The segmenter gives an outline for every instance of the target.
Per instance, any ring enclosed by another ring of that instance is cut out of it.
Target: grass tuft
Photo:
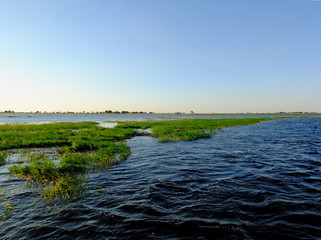
[[[83,194],[86,189],[85,183],[86,179],[85,179],[84,175],[76,175],[68,173],[65,174],[58,178],[55,182],[51,183],[47,183],[45,188],[42,188],[42,195],[43,197],[48,199],[52,199],[56,197],[68,198],[78,196],[82,194]]]
[[[7,160],[8,155],[6,151],[0,151],[0,165],[4,165],[6,162],[6,158]]]

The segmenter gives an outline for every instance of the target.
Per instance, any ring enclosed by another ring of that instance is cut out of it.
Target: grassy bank
[[[92,122],[68,123],[58,123],[35,125],[27,125],[23,124],[11,125],[0,125],[0,164],[4,164],[7,157],[7,150],[12,149],[57,147],[60,155],[58,161],[53,160],[45,154],[29,152],[23,164],[16,164],[9,168],[10,172],[20,177],[27,178],[31,183],[38,185],[43,197],[48,198],[53,198],[57,196],[65,198],[81,194],[85,189],[85,180],[86,172],[91,170],[110,166],[116,162],[127,158],[130,153],[130,151],[124,140],[137,136],[142,134],[137,129],[151,129],[151,135],[163,142],[169,142],[182,140],[187,141],[211,137],[215,130],[227,127],[256,124],[263,121],[279,119],[281,118],[236,118],[232,119],[187,119],[160,121],[137,121],[121,122],[114,128],[103,128]]]

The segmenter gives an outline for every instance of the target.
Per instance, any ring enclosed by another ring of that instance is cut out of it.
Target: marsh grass
[[[84,193],[86,189],[86,179],[85,175],[77,175],[70,173],[66,173],[58,178],[55,182],[51,183],[46,183],[40,190],[41,194],[44,198],[51,199],[55,198],[56,197],[68,198],[76,196],[78,196]]]
[[[9,168],[10,172],[20,177],[28,179],[31,183],[35,183],[40,189],[43,197],[48,198],[59,196],[64,198],[74,196],[85,191],[85,173],[90,169],[101,168],[110,166],[116,162],[127,158],[130,153],[129,147],[122,141],[136,135],[136,130],[128,128],[122,129],[103,128],[92,122],[82,122],[78,123],[58,123],[35,125],[0,125],[0,149],[40,148],[57,147],[60,155],[60,160],[58,164],[48,157],[48,155],[43,153],[35,153],[31,151],[25,150],[21,162],[25,164],[16,164]],[[6,157],[5,151],[1,151],[1,159]]]
[[[160,142],[170,142],[182,140],[187,141],[195,140],[203,138],[210,138],[215,132],[215,130],[220,129],[227,127],[246,125],[256,124],[265,121],[274,119],[276,118],[235,118],[231,119],[182,119],[178,120],[156,121],[132,122],[123,122],[118,124],[115,128],[119,128],[146,129],[151,128],[152,132],[152,136],[158,138]]]
[[[6,158],[7,160],[8,155],[6,151],[0,151],[0,166],[5,164],[6,162]]]
[[[216,130],[228,127],[238,126],[249,125],[257,124],[261,122],[280,119],[287,119],[306,118],[321,117],[319,116],[301,116],[299,117],[281,117],[251,118],[234,118],[212,119],[188,119],[168,120],[154,121],[156,120],[146,121],[133,121],[121,122],[115,127],[126,129],[126,128],[135,129],[147,129],[151,128],[152,136],[156,138],[161,142],[170,142],[183,140],[184,141],[190,141],[205,138],[210,138],[214,134]]]

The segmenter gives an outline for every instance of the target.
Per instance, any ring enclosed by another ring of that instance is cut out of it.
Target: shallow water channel
[[[110,168],[97,172],[89,173],[88,191],[77,199],[59,200],[44,200],[35,195],[33,189],[23,185],[26,181],[9,175],[3,171],[0,177],[0,188],[7,188],[6,197],[8,202],[17,207],[9,212],[5,221],[0,222],[0,239],[312,239],[321,238],[321,117],[311,119],[293,119],[270,121],[256,125],[227,128],[214,134],[212,138],[188,142],[159,143],[157,139],[145,136],[133,138],[127,141],[132,153],[128,159]]]

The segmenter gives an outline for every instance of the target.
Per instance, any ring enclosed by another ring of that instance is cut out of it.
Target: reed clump
[[[68,198],[81,195],[86,189],[86,184],[85,186],[86,179],[84,175],[77,175],[70,173],[66,173],[60,177],[53,183],[46,184],[45,187],[41,189],[42,196],[45,198],[50,199],[54,198],[58,196],[64,198]]]

